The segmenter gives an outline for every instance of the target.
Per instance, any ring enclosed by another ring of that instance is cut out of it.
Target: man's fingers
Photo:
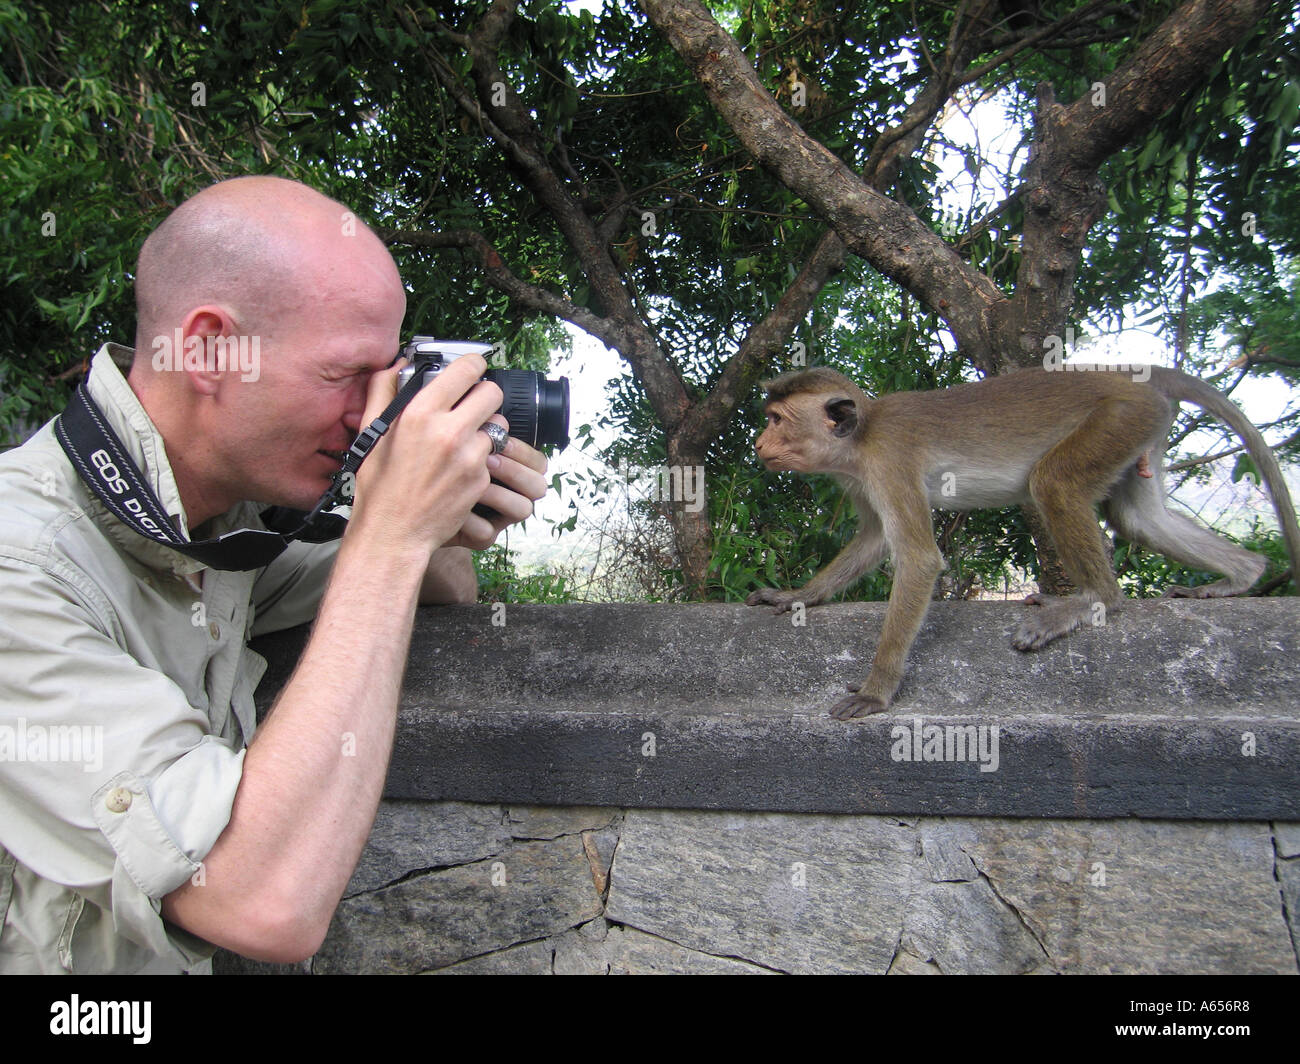
[[[539,500],[546,494],[549,485],[542,473],[509,457],[510,452],[508,448],[502,455],[489,457],[487,463],[493,479],[500,482],[504,487],[529,500]]]
[[[425,393],[430,391],[434,385],[427,386],[411,402],[406,409],[415,415],[415,419],[423,420],[432,413],[449,419],[447,423],[455,426],[456,431],[476,431],[498,411],[503,401],[503,394],[498,386],[490,382],[475,382],[462,396],[458,396],[450,406],[446,405],[446,392],[426,398]]]
[[[369,380],[365,409],[362,419],[362,428],[368,426],[375,418],[379,417],[395,396],[398,389],[397,380],[398,366],[374,373]]]
[[[489,484],[480,497],[479,502],[494,512],[490,519],[471,511],[466,517],[458,533],[446,545],[458,545],[480,550],[490,547],[507,527],[525,520],[533,514],[533,505],[531,500],[498,485]]]
[[[498,531],[503,529],[508,525],[524,521],[533,514],[533,500],[504,486],[490,483],[478,500],[478,502],[499,514],[499,518],[493,518],[492,523],[497,526]]]
[[[486,362],[479,355],[464,355],[445,365],[421,391],[413,403],[418,401],[424,409],[446,411],[456,408],[457,412],[481,411],[480,424],[502,405],[503,397],[498,387],[490,382],[479,383],[487,368]],[[488,403],[494,394],[496,398],[494,403]]]
[[[501,457],[543,474],[547,471],[548,463],[546,455],[517,439],[510,437]],[[504,424],[504,419],[496,419]]]
[[[471,512],[466,517],[461,527],[454,537],[443,546],[460,546],[475,550],[482,550],[492,546],[501,529],[486,519]]]

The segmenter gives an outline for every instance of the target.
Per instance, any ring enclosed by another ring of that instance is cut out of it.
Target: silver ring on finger
[[[493,454],[501,454],[506,447],[508,439],[508,431],[495,422],[487,422],[480,427],[492,440]]]

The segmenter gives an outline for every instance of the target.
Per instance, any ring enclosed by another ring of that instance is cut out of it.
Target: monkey
[[[1234,403],[1210,385],[1177,371],[1152,366],[1146,382],[1090,365],[1087,373],[1026,369],[943,390],[896,393],[873,399],[839,372],[823,367],[791,372],[764,383],[766,424],[754,447],[768,470],[833,474],[847,490],[858,514],[858,529],[849,544],[802,588],[755,590],[745,601],[788,611],[796,601],[810,607],[824,602],[891,555],[895,574],[879,642],[868,676],[830,709],[832,717],[844,720],[885,711],[898,691],[909,651],[924,619],[943,560],[933,537],[930,509],[963,510],[1030,503],[1040,512],[1067,575],[1079,591],[1067,596],[1030,595],[1030,609],[1011,640],[1016,650],[1033,651],[1118,607],[1123,597],[1110,564],[1095,508],[1100,502],[1108,525],[1123,537],[1189,566],[1222,574],[1223,579],[1195,588],[1171,587],[1165,595],[1204,598],[1242,594],[1262,576],[1267,561],[1167,508],[1162,462],[1152,471],[1147,454],[1162,455],[1179,402],[1189,401],[1229,425],[1241,438],[1264,478],[1281,526],[1294,578],[1300,584],[1300,528],[1286,483],[1267,442]]]

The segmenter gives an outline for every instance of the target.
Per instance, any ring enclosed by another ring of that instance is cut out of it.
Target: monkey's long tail
[[[1235,403],[1222,393],[1204,382],[1179,371],[1158,367],[1151,367],[1151,385],[1170,399],[1190,402],[1224,422],[1238,434],[1259,469],[1267,487],[1277,515],[1290,560],[1292,581],[1300,590],[1300,527],[1297,523],[1296,509],[1281,470],[1271,449],[1259,431]]]

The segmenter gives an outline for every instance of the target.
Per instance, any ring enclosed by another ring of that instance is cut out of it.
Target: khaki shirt
[[[162,920],[159,900],[189,879],[202,883],[202,861],[227,825],[255,721],[253,691],[267,663],[244,645],[249,636],[306,622],[314,616],[338,544],[294,544],[268,567],[254,572],[220,572],[139,535],[115,518],[86,488],[57,441],[50,422],[22,446],[0,456],[0,972],[80,973],[205,970],[215,947]],[[161,437],[124,378],[132,351],[109,343],[93,359],[87,387],[179,529],[188,525]],[[193,532],[197,540],[242,527],[263,527],[253,503],[243,503]]]

